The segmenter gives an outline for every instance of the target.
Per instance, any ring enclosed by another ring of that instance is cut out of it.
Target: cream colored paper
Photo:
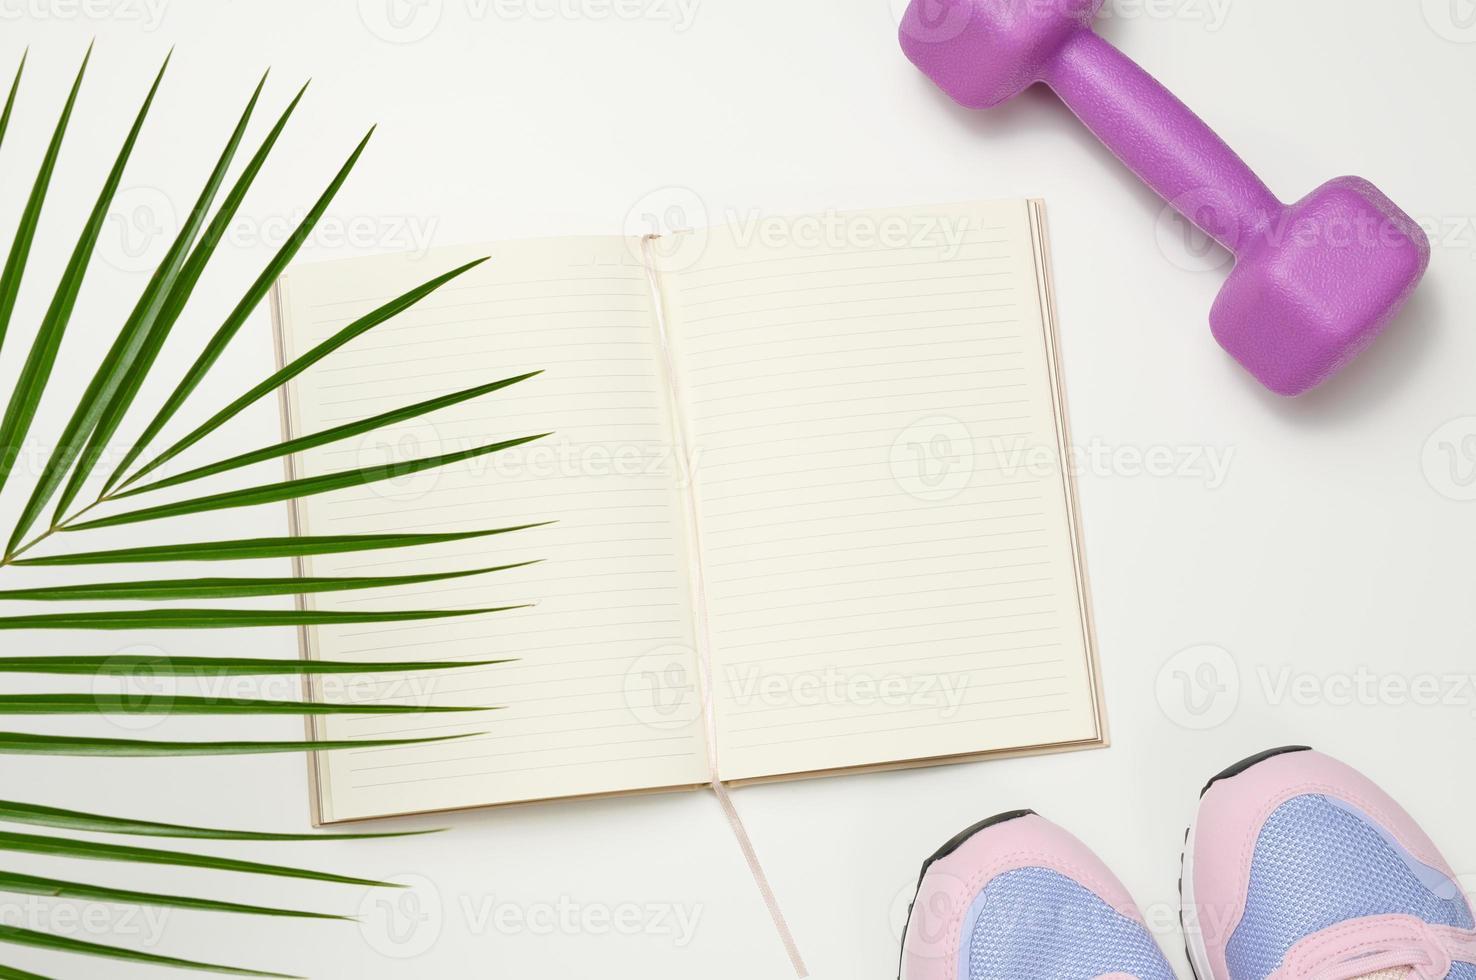
[[[320,609],[481,608],[534,603],[532,608],[441,622],[319,628],[309,631],[311,655],[326,659],[478,661],[518,658],[514,664],[382,681],[359,680],[351,690],[319,689],[320,696],[445,705],[500,705],[499,712],[384,719],[371,716],[319,720],[316,734],[330,739],[485,734],[432,746],[321,753],[317,760],[322,821],[701,783],[708,769],[701,728],[649,726],[642,717],[644,659],[665,648],[693,649],[691,602],[663,382],[658,377],[646,274],[620,239],[525,242],[413,260],[389,257],[305,267],[288,275],[279,297],[289,360],[388,298],[480,254],[494,257],[341,352],[292,386],[290,423],[293,432],[310,432],[505,377],[542,369],[540,377],[372,437],[316,450],[297,462],[300,476],[452,452],[550,430],[554,435],[538,443],[409,478],[305,500],[296,508],[301,534],[436,533],[557,521],[555,525],[428,548],[311,558],[302,569],[307,575],[395,575],[540,561],[540,565],[379,593],[343,593],[313,598]]]
[[[687,435],[696,450],[700,549],[718,694],[722,777],[749,779],[1085,740],[1098,737],[1092,673],[1074,555],[1075,541],[1058,440],[1050,361],[1026,202],[869,212],[820,246],[804,237],[758,245],[738,226],[710,231],[699,261],[664,278]]]
[[[425,549],[310,559],[304,574],[400,574],[545,560],[534,566],[406,589],[316,597],[318,609],[469,608],[535,603],[531,608],[448,622],[310,629],[308,655],[334,659],[519,660],[516,664],[317,689],[319,698],[507,706],[499,712],[387,720],[364,716],[318,720],[315,733],[330,738],[486,733],[440,745],[318,754],[316,801],[323,821],[534,800],[691,787],[709,778],[697,683],[704,651],[714,673],[721,778],[742,781],[1097,744],[1104,740],[1058,385],[1039,205],[1020,201],[804,217],[694,232],[657,242],[655,270],[643,268],[641,243],[618,238],[532,241],[295,268],[278,289],[278,325],[288,360],[391,296],[479,254],[493,258],[292,384],[287,428],[299,435],[484,382],[542,368],[542,376],[359,443],[323,448],[296,462],[300,476],[447,452],[548,430],[548,441],[405,480],[301,501],[295,516],[304,535],[466,530],[556,520],[556,525]]]

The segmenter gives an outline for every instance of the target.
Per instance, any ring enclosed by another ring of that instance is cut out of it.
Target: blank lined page
[[[301,534],[441,533],[558,521],[552,525],[424,548],[311,558],[302,571],[313,576],[406,575],[542,561],[533,565],[436,583],[314,597],[313,607],[333,610],[458,609],[529,605],[526,609],[432,622],[313,628],[309,654],[329,660],[518,660],[508,665],[318,685],[319,698],[354,703],[501,706],[499,711],[400,717],[359,715],[319,720],[319,737],[364,739],[479,734],[441,744],[318,754],[322,821],[694,784],[707,779],[702,726],[673,722],[666,707],[681,698],[661,681],[692,677],[693,620],[682,508],[675,474],[665,380],[659,377],[650,293],[644,271],[620,239],[569,239],[433,252],[424,258],[388,257],[295,268],[279,292],[286,358],[294,357],[389,298],[481,254],[490,260],[345,348],[291,385],[288,425],[296,436],[500,379],[541,370],[539,377],[368,437],[315,450],[296,461],[303,476],[453,452],[543,432],[556,433],[541,442],[406,478],[303,500],[296,515]]]
[[[665,271],[665,297],[687,434],[695,459],[701,570],[715,670],[722,776],[738,780],[1099,740],[1093,665],[1054,382],[1054,363],[1030,204],[1010,202],[787,219],[702,233],[678,250],[688,265]]]

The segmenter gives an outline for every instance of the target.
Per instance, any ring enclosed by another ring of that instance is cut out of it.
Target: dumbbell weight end
[[[1349,176],[1330,181],[1294,205],[1285,205],[1213,130],[1140,66],[1088,28],[1076,29],[1043,65],[1040,76],[1104,144],[1174,208],[1237,256],[1237,263],[1211,310],[1210,323],[1216,340],[1271,391],[1296,396],[1322,383],[1370,344],[1403,305],[1424,274],[1431,254],[1427,237],[1419,225],[1367,180]]]
[[[1041,81],[1052,87],[1113,152],[1186,217],[1236,254],[1235,264],[1210,313],[1211,328],[1219,343],[1271,391],[1294,396],[1320,384],[1367,346],[1392,319],[1421,280],[1430,259],[1429,240],[1417,223],[1369,182],[1353,176],[1334,179],[1294,204],[1283,204],[1211,129],[1142,69],[1090,30],[1104,0],[913,0],[900,26],[899,38],[906,55],[956,102],[976,110],[999,105]]]

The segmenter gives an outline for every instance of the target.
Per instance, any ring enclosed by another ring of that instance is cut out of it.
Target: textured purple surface
[[[1430,257],[1429,240],[1417,224],[1369,182],[1351,176],[1331,181],[1295,205],[1284,205],[1211,129],[1138,65],[1092,32],[1091,25],[1104,0],[912,0],[899,32],[906,55],[960,104],[973,108],[993,107],[1036,83],[1047,84],[1120,159],[1170,204],[1236,255],[1237,263],[1210,316],[1218,341],[1268,388],[1282,395],[1298,395],[1320,384],[1365,348],[1395,315],[1422,278]]]

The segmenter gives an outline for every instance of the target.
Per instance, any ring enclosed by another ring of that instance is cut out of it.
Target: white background
[[[1368,355],[1327,388],[1292,403],[1266,394],[1213,343],[1206,321],[1227,257],[1183,245],[1182,228],[1042,90],[986,115],[951,106],[899,54],[889,0],[645,0],[613,9],[605,0],[376,0],[300,3],[289,0],[1,0],[0,72],[30,46],[31,66],[1,158],[0,237],[9,237],[63,93],[90,37],[99,40],[0,372],[7,391],[54,280],[154,68],[172,44],[179,47],[80,306],[37,432],[54,432],[144,281],[137,251],[156,256],[208,169],[261,69],[273,68],[253,140],[306,77],[314,84],[163,361],[175,377],[366,127],[380,124],[368,153],[330,212],[329,229],[303,255],[308,259],[498,238],[622,231],[638,202],[698,199],[710,222],[745,215],[1034,195],[1048,199],[1074,439],[1099,453],[1080,481],[1114,746],[1106,751],[747,789],[737,797],[816,977],[878,980],[895,975],[898,923],[921,859],[964,825],[1001,810],[1030,805],[1093,844],[1148,909],[1164,947],[1187,977],[1174,927],[1179,848],[1200,785],[1213,771],[1265,746],[1308,741],[1363,768],[1409,805],[1461,873],[1476,873],[1472,763],[1476,686],[1458,679],[1476,670],[1472,554],[1476,539],[1476,146],[1468,102],[1476,84],[1476,13],[1469,0],[1121,0],[1101,29],[1195,105],[1288,200],[1344,172],[1367,175],[1433,231],[1431,275],[1406,313]],[[175,913],[153,922],[106,909],[79,923],[64,903],[3,899],[4,921],[167,952],[327,977],[781,978],[788,967],[714,801],[691,795],[471,813],[406,825],[452,827],[449,834],[382,843],[235,847],[231,853],[404,879],[418,888],[393,910],[351,888],[7,858],[6,865],[158,889],[365,913],[365,924],[310,924]],[[286,758],[106,762],[4,758],[0,796],[177,821],[291,830],[307,825],[305,766]],[[286,630],[190,637],[0,634],[0,649],[104,653],[148,643],[168,651],[293,656]],[[269,324],[264,308],[244,330],[192,418],[271,371]],[[2,961],[57,976],[144,976],[159,972],[5,948]],[[239,725],[169,720],[141,737],[296,736],[295,718]],[[218,435],[204,458],[272,442],[279,426],[270,400]],[[195,524],[197,534],[284,534],[285,511],[267,507]],[[1180,461],[1211,452],[1230,464],[1220,481],[1200,462],[1182,473],[1145,472],[1132,454],[1152,449]],[[636,905],[647,924],[632,936],[604,923]],[[20,499],[11,486],[0,503],[7,529]],[[1442,704],[1407,695],[1406,686],[1433,685]]]

